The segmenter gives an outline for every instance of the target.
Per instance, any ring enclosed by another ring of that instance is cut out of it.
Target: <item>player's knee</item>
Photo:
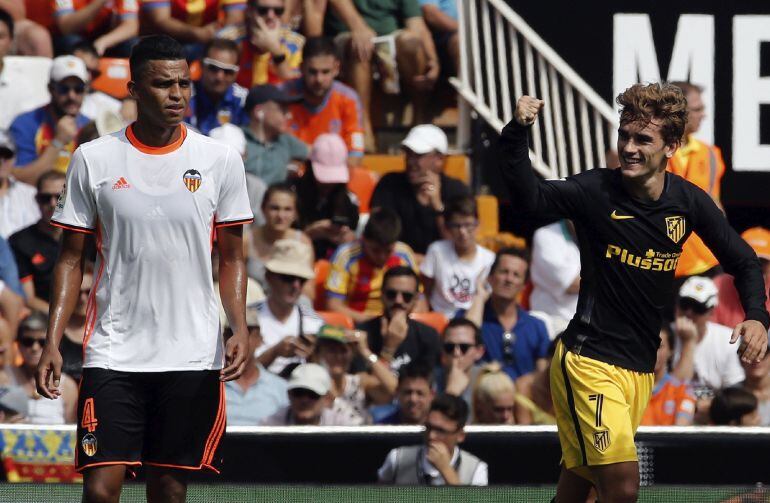
[[[83,503],[119,503],[121,489],[120,485],[116,486],[107,482],[108,481],[98,480],[90,480],[84,485],[83,496]]]
[[[603,488],[604,490],[600,492],[598,501],[605,503],[634,503],[637,501],[639,493],[639,487],[635,480],[619,480],[616,481],[608,487]]]

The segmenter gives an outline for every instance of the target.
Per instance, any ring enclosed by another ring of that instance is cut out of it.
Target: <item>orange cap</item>
[[[770,260],[770,230],[762,227],[753,227],[743,232],[741,236],[754,250],[758,257],[763,259]]]

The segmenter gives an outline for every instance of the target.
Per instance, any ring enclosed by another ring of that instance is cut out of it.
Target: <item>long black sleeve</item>
[[[529,127],[523,127],[513,120],[503,130],[498,142],[498,167],[502,179],[512,197],[512,204],[523,211],[533,214],[573,218],[582,214],[584,194],[579,184],[575,182],[573,177],[563,180],[544,181],[535,174],[529,158],[528,135]]]
[[[690,186],[693,196],[693,223],[695,231],[716,256],[724,270],[735,277],[735,282],[745,314],[745,319],[759,321],[766,329],[770,327],[770,316],[765,307],[766,298],[765,285],[758,258],[751,248],[728,223],[725,217],[713,201],[710,196],[695,186]]]

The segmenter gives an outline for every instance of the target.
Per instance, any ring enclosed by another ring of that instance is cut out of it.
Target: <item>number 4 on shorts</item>
[[[95,414],[94,399],[92,398],[87,398],[84,403],[81,423],[81,427],[85,429],[89,432],[93,432],[96,428],[98,424],[98,421]]]

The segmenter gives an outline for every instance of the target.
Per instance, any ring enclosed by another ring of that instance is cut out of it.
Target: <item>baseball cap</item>
[[[288,380],[288,384],[287,388],[289,391],[295,389],[307,389],[321,396],[325,396],[329,391],[331,387],[331,379],[326,369],[319,364],[311,363],[307,363],[298,366],[293,370]]]
[[[448,142],[446,134],[437,126],[430,124],[424,124],[413,127],[409,132],[406,138],[402,141],[401,145],[418,154],[422,155],[434,151],[444,154],[448,154]]]
[[[754,250],[758,257],[763,259],[770,260],[770,230],[760,227],[753,227],[743,232],[741,236]]]
[[[83,61],[78,57],[70,55],[56,57],[53,61],[50,72],[50,80],[54,82],[59,82],[69,77],[77,77],[85,83],[90,80],[88,71]]]
[[[246,111],[251,111],[255,106],[271,101],[283,104],[288,104],[298,102],[303,98],[299,95],[295,96],[291,95],[271,84],[267,84],[254,87],[250,89],[246,98],[244,107]]]
[[[2,386],[0,389],[0,410],[7,413],[20,414],[24,416],[28,415],[28,397],[24,390],[19,386]]]
[[[11,157],[15,154],[16,150],[15,144],[12,138],[7,133],[0,129],[0,151],[5,150],[5,157]],[[10,153],[10,155],[6,154]]]
[[[300,241],[292,239],[281,239],[274,243],[272,252],[264,267],[269,271],[276,274],[282,274],[300,277],[308,280],[314,278],[315,273],[311,265],[312,251],[309,245]]]
[[[689,278],[684,282],[679,291],[679,297],[692,299],[702,305],[709,309],[713,308],[717,305],[718,299],[718,290],[713,280],[706,277],[694,276]]]
[[[317,339],[324,339],[331,340],[342,343],[347,343],[348,341],[345,333],[345,329],[342,327],[326,324],[319,329],[316,335]]]
[[[347,183],[350,177],[349,170],[347,163],[348,152],[347,147],[343,139],[338,135],[330,133],[325,133],[318,136],[313,144],[310,158],[313,174],[318,182],[323,183]]]

